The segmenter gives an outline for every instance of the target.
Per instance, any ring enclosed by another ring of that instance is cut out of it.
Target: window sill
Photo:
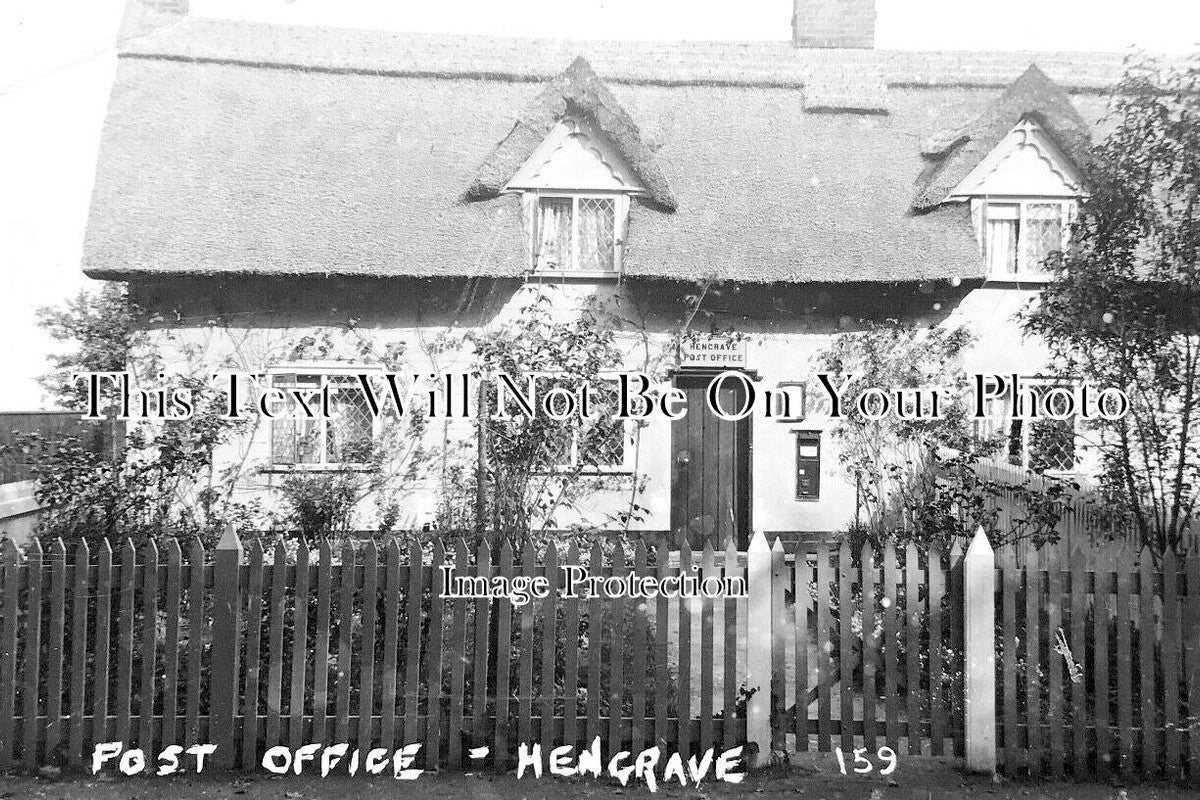
[[[1054,280],[1054,276],[1048,275],[1004,274],[1006,275],[990,275],[985,278],[985,285],[992,284],[1012,284],[1018,286],[1021,284],[1031,284],[1041,286],[1049,283]]]
[[[1030,469],[1027,470],[1030,474],[1043,476],[1047,478],[1062,480],[1074,479],[1083,477],[1084,473],[1077,468],[1073,468],[1068,470],[1061,470],[1043,469],[1040,473]]]
[[[1012,463],[1002,458],[983,458],[978,461],[994,468],[999,468],[1011,471],[1014,477],[1040,476],[1056,480],[1084,479],[1088,474],[1078,467],[1067,469],[1044,469],[1039,472],[1030,467]]]
[[[618,280],[622,275],[616,270],[534,270],[527,273],[527,280],[542,281],[550,279],[558,281],[586,280],[590,281],[599,280]]]
[[[309,474],[313,473],[322,474],[347,472],[356,473],[371,473],[378,470],[375,466],[364,464],[281,464],[261,467],[258,471],[263,474]]]
[[[534,472],[533,474],[544,476],[578,477],[583,478],[614,477],[633,477],[635,472],[631,469],[622,467],[621,468],[605,469],[591,469],[575,471],[569,469],[559,469],[547,471]]]

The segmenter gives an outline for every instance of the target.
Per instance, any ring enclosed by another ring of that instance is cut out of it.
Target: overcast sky
[[[193,12],[211,16],[437,32],[450,31],[503,35],[597,38],[763,40],[789,39],[793,0],[510,0],[443,0],[436,2],[373,0],[192,0]],[[906,49],[1027,49],[1120,50],[1134,43],[1148,49],[1178,52],[1189,50],[1200,37],[1200,2],[1193,0],[1015,0],[993,3],[974,0],[877,0],[878,47]]]
[[[34,377],[45,370],[50,344],[34,326],[34,308],[60,301],[86,283],[79,272],[79,257],[93,177],[98,139],[115,65],[114,41],[125,0],[1,0],[0,5],[0,275],[1,373],[5,378],[0,411],[45,407]],[[194,14],[292,23],[503,35],[591,38],[784,40],[790,37],[791,0],[468,0],[191,0]],[[1010,0],[987,4],[972,0],[877,0],[877,45],[886,49],[1123,50],[1132,45],[1155,52],[1193,52],[1200,37],[1200,2],[1192,0]]]

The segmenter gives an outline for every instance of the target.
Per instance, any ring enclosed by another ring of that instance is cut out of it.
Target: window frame
[[[632,450],[634,446],[633,426],[629,420],[613,420],[621,424],[623,444],[622,452],[623,460],[621,464],[595,464],[579,465],[580,430],[572,430],[572,437],[570,453],[572,464],[554,464],[551,470],[551,474],[566,474],[574,472],[582,476],[628,475],[633,473]]]
[[[619,191],[581,190],[553,190],[535,189],[522,192],[529,208],[526,214],[529,232],[528,241],[530,256],[529,273],[538,277],[579,278],[619,278],[622,273],[623,252],[631,197],[640,193]],[[613,204],[613,262],[611,269],[595,270],[578,268],[579,251],[579,202],[588,199],[612,200]],[[571,235],[570,239],[571,267],[544,268],[538,265],[541,237],[542,203],[544,199],[571,199]]]
[[[321,461],[314,463],[282,462],[276,461],[274,449],[274,427],[278,422],[287,421],[300,423],[308,420],[288,418],[290,419],[268,419],[267,443],[268,451],[267,465],[262,471],[287,473],[298,472],[373,471],[376,467],[366,462],[331,462],[327,460],[328,426],[336,420],[316,419],[312,421],[320,424],[320,434],[317,449]],[[282,376],[316,375],[321,378],[321,385],[312,391],[321,391],[331,377],[353,377],[365,373],[384,373],[383,367],[376,365],[350,365],[340,362],[334,364],[315,362],[296,362],[271,366],[257,376],[258,380],[267,382],[268,387],[274,388],[276,378]],[[383,431],[380,415],[371,415],[371,432],[372,444],[377,441]],[[354,390],[361,393],[361,389],[356,385]]]
[[[1066,250],[1069,243],[1070,227],[1076,217],[1078,205],[1078,197],[1036,196],[1032,195],[1014,196],[989,195],[978,198],[981,202],[979,233],[979,243],[987,271],[986,280],[996,282],[1031,282],[1046,283],[1054,278],[1051,273],[1030,271],[1022,244],[1022,231],[1027,225],[1029,207],[1035,205],[1059,205],[1061,212],[1061,250]],[[1016,271],[1012,273],[993,271],[991,257],[987,250],[989,224],[992,219],[991,207],[1016,206]]]
[[[982,419],[974,420],[974,433],[977,441],[999,434],[1001,438],[999,449],[991,458],[1001,465],[1030,472],[1031,452],[1030,447],[1033,425],[1039,421],[1060,422],[1069,422],[1072,431],[1073,466],[1069,469],[1044,469],[1041,473],[1055,478],[1081,474],[1081,462],[1078,440],[1080,435],[1078,417],[1073,417],[1068,420],[1055,420],[1048,417],[1021,420],[1020,463],[1015,465],[1008,459],[1014,421],[1011,411],[1013,401],[1011,390],[1001,398],[987,398],[985,410],[989,413]],[[1071,385],[1071,381],[1046,377],[1022,378],[1025,386],[1062,387]],[[1002,402],[1003,406],[999,417],[991,408]],[[980,432],[985,425],[991,429],[986,432]]]
[[[623,445],[622,452],[623,460],[620,465],[613,464],[605,465],[595,464],[579,466],[579,428],[571,431],[570,464],[555,464],[537,474],[568,474],[576,471],[578,475],[590,477],[630,475],[634,473],[634,449],[636,445],[636,425],[634,420],[613,420],[621,424]],[[615,393],[618,373],[602,373],[596,376],[597,381],[613,384]],[[539,378],[570,377],[564,373],[540,372],[528,372],[529,377]],[[591,388],[595,391],[596,387],[594,381]]]

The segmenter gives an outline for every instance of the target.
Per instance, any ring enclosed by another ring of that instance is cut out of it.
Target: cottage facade
[[[652,369],[695,401],[685,421],[656,420],[615,433],[594,491],[554,524],[612,524],[633,501],[642,509],[630,528],[747,535],[752,531],[837,531],[853,520],[856,489],[839,463],[825,415],[762,415],[728,423],[701,411],[703,387],[714,371],[741,369],[764,389],[809,376],[813,356],[840,334],[889,318],[921,326],[967,325],[977,337],[967,370],[1044,376],[1044,351],[1023,337],[1014,315],[1044,280],[1042,259],[1062,246],[1080,189],[1079,166],[1122,62],[1113,54],[888,52],[872,48],[873,1],[831,4],[798,0],[792,43],[566,42],[297,28],[189,17],[180,5],[131,1],[100,154],[82,268],[91,278],[126,281],[166,352],[168,371],[239,369],[288,385],[318,385],[379,364],[369,353],[403,347],[405,370],[445,373],[465,366],[464,356],[434,346],[440,335],[505,324],[542,295],[554,314],[573,315],[596,297],[617,310],[626,369]],[[371,433],[371,422],[347,393],[340,422],[299,432],[295,423],[261,423],[221,454],[222,463],[239,466],[238,493],[269,498],[288,474],[337,468],[349,459],[341,442]],[[1011,444],[997,457],[1016,467],[1075,473],[1086,458],[1082,448],[1045,445],[997,411]],[[403,528],[432,522],[445,476],[432,467],[395,487]],[[472,442],[474,424],[455,420],[423,432],[437,441]],[[671,348],[688,322],[695,335],[683,352]],[[687,319],[699,293],[702,317]]]

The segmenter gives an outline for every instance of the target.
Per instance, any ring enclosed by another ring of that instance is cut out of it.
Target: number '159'
[[[895,771],[898,761],[897,755],[893,749],[887,746],[879,747],[876,757],[885,764],[879,768],[879,775],[888,775]],[[869,773],[875,768],[867,754],[867,748],[855,748],[853,752],[853,763],[852,772],[859,774]],[[835,746],[834,751],[842,775],[848,774],[846,758],[840,747]]]

